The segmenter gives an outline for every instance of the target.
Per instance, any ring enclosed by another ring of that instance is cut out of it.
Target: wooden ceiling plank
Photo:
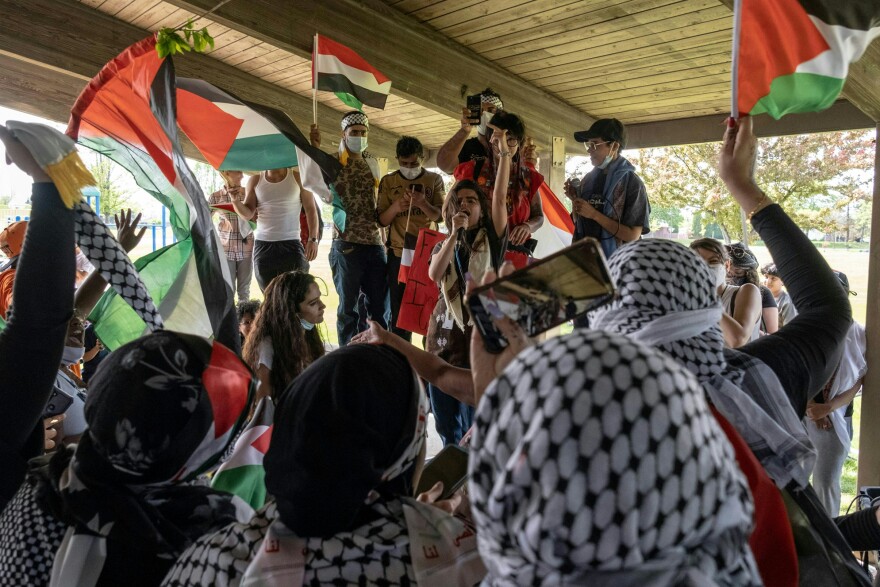
[[[675,59],[677,55],[692,50],[698,52],[704,50],[714,53],[718,51],[717,47],[725,47],[729,57],[731,40],[731,33],[727,31],[715,31],[694,37],[684,37],[684,30],[682,40],[687,43],[684,48],[682,41],[660,42],[653,46],[633,46],[623,50],[602,55],[594,54],[595,50],[591,50],[588,58],[550,67],[542,67],[536,62],[525,64],[517,68],[519,74],[532,81],[541,85],[569,79],[577,79],[577,75],[593,75],[588,72],[603,72],[620,68],[624,69],[641,63],[652,64],[663,64]]]
[[[433,4],[442,3],[443,0],[437,1],[439,0],[401,0],[393,5],[395,9],[407,14],[431,5]]]
[[[599,46],[609,51],[608,45],[622,42],[625,48],[647,35],[659,36],[665,34],[664,40],[674,40],[682,38],[679,31],[671,38],[668,33],[683,28],[692,29],[695,34],[715,30],[717,25],[706,25],[721,18],[731,18],[721,6],[703,10],[682,10],[672,6],[664,6],[657,9],[643,12],[620,20],[621,22],[612,21],[593,26],[583,27],[575,33],[553,35],[536,39],[531,37],[528,42],[515,47],[492,47],[486,44],[486,50],[477,50],[488,59],[507,64],[538,60],[584,50]],[[692,0],[695,4],[715,0]]]
[[[103,12],[114,16],[135,0],[106,0],[98,9]]]
[[[426,22],[450,13],[475,5],[486,4],[488,0],[443,0],[407,13],[409,16],[413,17],[422,22]]]
[[[484,39],[484,34],[514,34],[522,31],[526,22],[531,25],[548,21],[588,3],[601,5],[605,4],[605,0],[529,0],[523,3],[514,3],[510,6],[481,18],[468,20],[443,28],[442,33],[466,46],[473,42]],[[505,29],[502,25],[509,25]]]
[[[591,111],[603,110],[608,108],[631,109],[642,107],[652,107],[657,108],[661,107],[684,106],[696,104],[715,103],[725,100],[729,100],[730,93],[729,86],[720,90],[710,91],[695,89],[688,89],[680,91],[668,92],[654,96],[639,96],[614,100],[592,101],[586,101],[585,105],[589,105]]]
[[[179,9],[162,16],[155,21],[152,25],[152,30],[158,30],[162,28],[175,28],[192,16],[192,13]]]
[[[597,97],[608,97],[612,99],[619,96],[635,96],[652,93],[656,94],[679,89],[702,87],[729,86],[731,75],[728,67],[728,71],[718,71],[702,72],[696,69],[679,72],[665,79],[661,76],[654,78],[641,78],[632,83],[623,81],[592,85],[586,87],[582,90],[561,94],[567,101],[582,100]]]
[[[493,60],[500,55],[515,55],[531,49],[542,49],[579,40],[600,40],[610,33],[626,34],[631,37],[636,36],[630,29],[639,29],[651,24],[658,26],[668,27],[667,20],[674,17],[697,14],[707,10],[723,11],[723,7],[719,7],[716,0],[689,0],[684,6],[680,0],[632,0],[619,4],[607,3],[600,9],[589,12],[586,16],[581,15],[567,16],[550,21],[527,31],[518,40],[517,36],[487,37],[485,40],[468,44],[469,48]]]
[[[629,62],[629,66],[622,64],[614,68],[593,68],[581,70],[568,74],[556,76],[537,82],[549,91],[558,92],[583,87],[585,80],[599,78],[603,80],[612,81],[623,78],[634,79],[641,77],[651,77],[652,72],[658,75],[672,74],[692,68],[730,67],[730,44],[717,44],[717,49],[709,50],[697,49],[692,52],[684,52],[680,55],[670,54],[664,54],[653,59],[636,60]]]
[[[485,0],[459,9],[441,14],[430,19],[422,21],[453,39],[458,40],[455,34],[450,30],[460,27],[471,27],[487,28],[498,22],[505,22],[511,18],[512,13],[517,12],[521,13],[524,6],[533,5],[545,0]],[[411,15],[419,19],[419,12]]]
[[[559,53],[552,53],[547,50],[536,51],[536,55],[520,55],[494,60],[500,65],[514,70],[524,63],[529,63],[533,66],[537,63],[545,63],[544,67],[549,68],[565,64],[583,62],[585,56],[598,44],[605,45],[604,51],[619,51],[624,52],[635,48],[649,46],[654,43],[671,43],[681,40],[681,28],[692,31],[696,35],[713,32],[718,29],[718,20],[725,22],[730,21],[730,16],[726,15],[716,20],[702,21],[701,17],[689,14],[679,17],[673,17],[663,24],[677,25],[675,28],[656,32],[652,31],[633,38],[630,33],[609,33],[604,43],[595,40],[573,43],[564,47],[550,48]]]

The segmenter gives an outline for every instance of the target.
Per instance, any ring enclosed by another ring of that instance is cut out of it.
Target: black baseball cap
[[[833,272],[843,287],[845,291],[847,291],[848,295],[857,295],[857,292],[850,289],[848,278],[845,274],[837,270],[833,270]]]
[[[589,129],[582,131],[574,132],[574,140],[582,143],[595,138],[601,138],[606,140],[619,142],[621,151],[626,147],[627,135],[624,125],[618,119],[612,118],[607,119],[600,119],[594,122]]]

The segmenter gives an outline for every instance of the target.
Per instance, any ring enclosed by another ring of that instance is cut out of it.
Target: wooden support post
[[[565,138],[561,136],[553,136],[551,140],[549,176],[547,178],[547,183],[552,191],[561,199],[564,197],[563,187],[565,180]]]
[[[877,418],[880,414],[880,122],[876,128],[874,180],[871,232],[869,255],[866,323],[867,343],[867,363],[869,367],[864,380],[861,404],[861,416],[858,467],[858,486],[880,486],[880,427],[877,423]]]

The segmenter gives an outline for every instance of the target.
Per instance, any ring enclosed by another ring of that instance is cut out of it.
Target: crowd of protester
[[[218,231],[238,299],[236,338],[222,341],[161,329],[114,349],[105,349],[86,318],[108,285],[99,272],[78,277],[72,210],[16,130],[0,127],[7,158],[34,179],[31,218],[0,231],[0,247],[8,260],[0,269],[0,382],[0,459],[0,585],[528,585],[870,585],[870,579],[850,551],[880,549],[880,515],[875,507],[839,517],[841,469],[852,437],[852,402],[866,374],[864,329],[852,320],[847,277],[832,270],[805,235],[753,180],[757,143],[750,118],[728,121],[717,173],[770,252],[760,283],[756,255],[745,246],[701,238],[688,245],[643,236],[649,232],[650,198],[633,165],[623,157],[627,129],[616,119],[603,119],[573,136],[586,147],[594,169],[566,185],[576,237],[597,239],[617,290],[612,300],[576,322],[574,332],[533,342],[511,319],[493,319],[509,343],[499,354],[489,353],[466,305],[467,289],[528,265],[543,218],[536,152],[523,121],[487,88],[478,125],[464,108],[461,128],[437,153],[437,165],[456,179],[447,194],[441,176],[425,169],[425,150],[416,137],[401,137],[396,153],[399,169],[382,176],[368,150],[369,118],[357,110],[341,117],[340,164],[330,263],[337,295],[338,348],[322,338],[326,285],[308,272],[322,234],[316,201],[293,169],[264,170],[242,186],[242,172],[223,172],[224,187],[209,197],[219,217]],[[432,250],[428,274],[439,291],[422,350],[397,323],[404,292],[397,279],[407,239],[442,223],[448,236]],[[276,406],[262,466],[265,502],[254,506],[209,482],[218,466],[229,459],[267,401]],[[442,482],[416,493],[425,463],[429,412],[445,445],[464,445],[468,451],[465,487],[448,495]],[[130,252],[143,235],[130,211],[117,218],[119,247]],[[48,410],[62,394],[74,399],[64,410]],[[249,300],[253,274],[264,297]],[[321,145],[321,130],[313,125],[311,143]]]

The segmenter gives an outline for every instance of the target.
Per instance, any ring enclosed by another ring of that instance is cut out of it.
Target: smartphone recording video
[[[417,192],[424,192],[424,185],[416,183],[413,183],[409,186],[412,191]]]
[[[614,294],[615,288],[598,241],[587,237],[569,247],[485,286],[477,287],[468,298],[468,306],[476,326],[483,337],[488,351],[499,353],[507,346],[507,342],[495,326],[491,319],[507,316],[520,325],[528,336],[535,336],[567,321],[572,320],[609,301]]]
[[[481,119],[482,103],[480,94],[467,96],[467,106],[469,113],[468,118],[470,125],[478,125]]]

